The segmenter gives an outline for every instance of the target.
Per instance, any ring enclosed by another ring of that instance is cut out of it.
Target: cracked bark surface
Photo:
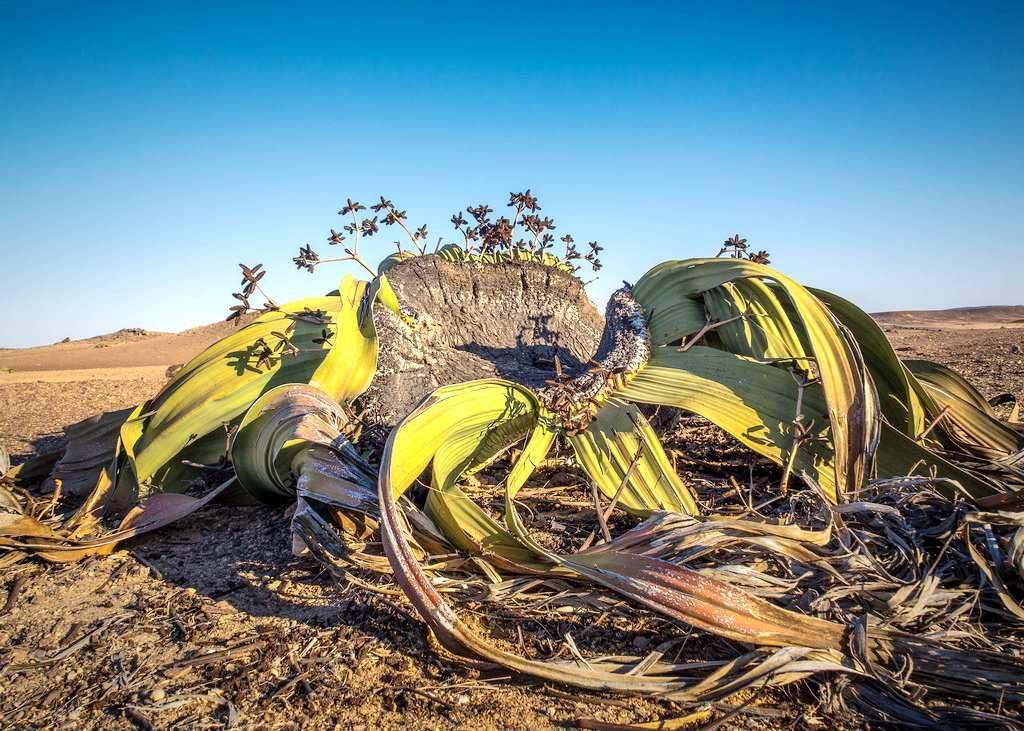
[[[581,280],[555,268],[529,262],[486,264],[470,262],[453,263],[433,255],[415,257],[392,267],[385,273],[401,304],[417,318],[413,328],[384,307],[376,304],[374,314],[380,345],[376,374],[369,390],[358,401],[366,426],[388,430],[415,407],[422,398],[440,386],[484,378],[503,378],[538,389],[554,376],[554,358],[556,352],[566,374],[578,375],[601,344],[605,320],[587,297]]]

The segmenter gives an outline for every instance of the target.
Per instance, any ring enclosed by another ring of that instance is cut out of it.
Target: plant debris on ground
[[[22,462],[5,477],[2,562],[14,576],[3,613],[13,618],[41,588],[52,601],[77,598],[76,622],[13,636],[5,660],[6,690],[0,709],[8,723],[123,721],[142,726],[266,721],[278,702],[320,719],[345,696],[348,716],[473,722],[474,694],[489,702],[476,718],[480,725],[502,725],[489,709],[526,698],[559,698],[536,719],[596,728],[638,724],[666,728],[706,723],[803,724],[1015,725],[1024,695],[1021,642],[1024,518],[1016,492],[1024,483],[1018,393],[982,393],[950,367],[898,355],[880,327],[855,306],[827,292],[807,289],[767,266],[769,255],[733,235],[715,258],[667,262],[611,296],[600,345],[589,363],[577,360],[557,330],[534,330],[537,341],[448,360],[478,378],[435,373],[439,389],[415,394],[370,385],[395,377],[396,357],[418,357],[429,371],[431,332],[474,331],[489,300],[477,290],[490,271],[521,271],[527,289],[531,267],[547,268],[543,286],[579,287],[577,259],[600,269],[596,242],[584,256],[566,234],[562,257],[550,253],[555,225],[529,192],[510,195],[511,219],[474,205],[451,219],[464,241],[426,251],[426,228],[409,229],[404,212],[382,197],[365,219],[350,199],[340,213],[353,221],[328,241],[374,275],[369,283],[346,277],[332,294],[281,305],[264,292],[262,265],[246,266],[231,318],[240,320],[262,296],[262,316],[187,363],[152,399],[69,427],[63,450]],[[478,312],[433,312],[415,294],[426,265],[442,279],[468,276]],[[198,583],[193,567],[218,546],[242,541],[246,553],[227,586],[168,590],[168,583]],[[373,270],[358,245],[381,226],[399,225],[412,242]],[[138,543],[132,560],[109,551],[125,540],[182,519],[155,556]],[[321,606],[301,601],[306,631],[274,614],[281,597],[329,596]],[[387,701],[344,695],[366,683],[366,659],[388,686]],[[213,501],[288,503],[287,515],[268,507],[214,507]],[[307,244],[294,263],[312,271],[325,261]],[[81,679],[71,658],[96,655],[95,674]],[[80,572],[97,561],[113,568],[100,582]],[[67,667],[61,687],[37,682]]]

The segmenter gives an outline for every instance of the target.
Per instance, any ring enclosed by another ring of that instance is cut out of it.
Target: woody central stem
[[[561,419],[564,427],[572,433],[586,428],[596,411],[614,389],[620,388],[648,362],[651,354],[651,340],[645,312],[633,296],[631,288],[627,286],[612,293],[606,309],[604,332],[596,353],[584,371],[571,379],[549,381],[546,387],[538,391],[538,396],[545,408]]]

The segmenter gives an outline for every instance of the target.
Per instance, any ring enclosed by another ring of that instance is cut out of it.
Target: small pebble
[[[166,693],[164,689],[158,687],[151,691],[149,695],[149,699],[154,702],[160,702],[166,697]]]
[[[644,637],[635,637],[632,643],[633,647],[638,650],[646,650],[650,646],[651,642],[650,638]]]

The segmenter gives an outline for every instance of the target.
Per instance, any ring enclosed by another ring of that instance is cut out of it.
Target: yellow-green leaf
[[[609,501],[617,498],[617,504],[631,513],[645,515],[656,510],[682,512],[693,515],[698,512],[695,500],[670,463],[656,434],[646,419],[634,405],[612,398],[600,407],[590,425],[582,432],[567,436],[577,460]]]

